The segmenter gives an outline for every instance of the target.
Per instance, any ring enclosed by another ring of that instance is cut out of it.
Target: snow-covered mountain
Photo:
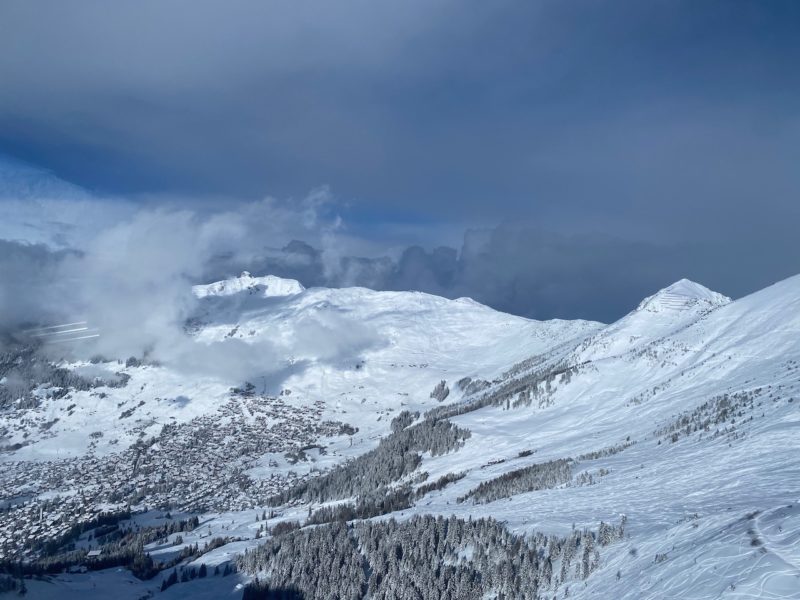
[[[582,321],[533,321],[500,313],[468,299],[449,300],[421,293],[302,287],[297,281],[243,274],[239,277],[193,288],[198,307],[185,329],[201,355],[204,348],[225,348],[233,357],[248,357],[264,374],[241,382],[218,369],[188,372],[172,365],[133,360],[66,363],[0,413],[3,503],[14,508],[0,515],[0,548],[5,556],[41,556],[34,542],[66,534],[47,550],[57,555],[59,544],[97,547],[98,541],[67,531],[69,522],[130,508],[134,515],[111,526],[131,537],[130,522],[145,530],[164,523],[163,511],[199,516],[203,526],[142,541],[152,560],[179,568],[224,567],[249,548],[236,576],[179,582],[158,591],[168,572],[146,582],[114,570],[52,577],[51,583],[28,582],[31,591],[68,597],[85,593],[90,585],[137,597],[151,590],[166,597],[231,595],[258,574],[260,583],[247,593],[256,598],[263,584],[298,587],[308,598],[341,597],[358,589],[375,597],[404,597],[412,587],[425,599],[442,583],[416,552],[424,515],[462,518],[450,546],[430,547],[461,587],[461,597],[800,598],[800,507],[800,275],[736,301],[684,279],[643,300],[635,310],[611,325]],[[371,547],[396,535],[394,588],[345,568],[353,547],[371,573],[379,567]],[[310,562],[323,547],[341,554],[341,576],[328,581]],[[33,357],[19,354],[0,360],[5,387]],[[469,519],[490,516],[504,524],[504,533],[472,530]],[[494,563],[502,553],[521,544],[531,548],[530,560],[518,554]],[[501,567],[521,559],[519,577]],[[357,523],[355,528],[336,530],[337,518]],[[64,560],[75,568],[89,560],[82,555]],[[522,536],[496,546],[497,535]],[[294,522],[310,526],[280,534]],[[397,574],[411,570],[415,584]],[[33,542],[20,545],[19,530]]]
[[[281,278],[270,275],[262,277],[254,277],[245,270],[240,276],[206,285],[196,285],[191,289],[196,297],[203,298],[218,296],[228,296],[240,294],[244,291],[248,294],[256,294],[260,297],[287,296],[301,293],[305,289],[297,280]]]
[[[730,302],[730,298],[712,291],[699,284],[683,279],[644,299],[637,308],[618,321],[604,328],[584,344],[586,351],[580,354],[579,358],[585,360],[594,360],[631,352],[693,323],[705,314]]]

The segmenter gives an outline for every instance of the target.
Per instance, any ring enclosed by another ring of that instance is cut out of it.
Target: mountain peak
[[[196,297],[201,298],[212,296],[228,296],[244,292],[251,294],[257,294],[262,297],[288,296],[298,294],[306,290],[297,280],[268,275],[261,277],[254,277],[247,271],[243,271],[240,276],[208,284],[192,286],[193,292]]]
[[[688,279],[683,278],[657,292],[653,295],[646,298],[638,306],[637,311],[660,312],[680,310],[692,307],[708,310],[731,302],[730,298]]]

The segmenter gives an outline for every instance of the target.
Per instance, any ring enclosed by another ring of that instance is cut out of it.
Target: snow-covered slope
[[[578,359],[587,360],[597,360],[635,351],[650,343],[690,325],[708,313],[730,302],[729,298],[696,283],[683,279],[644,299],[637,308],[621,319],[598,332],[595,336],[584,343]]]
[[[579,460],[575,470],[586,474],[591,485],[567,486],[515,495],[511,499],[483,506],[518,530],[561,530],[627,515],[631,537],[608,556],[602,569],[572,594],[578,597],[651,598],[800,598],[800,554],[787,548],[800,537],[796,505],[800,499],[795,480],[800,473],[800,277],[795,277],[735,302],[683,281],[645,300],[638,309],[582,343],[570,361],[575,370],[558,376],[528,407],[506,410],[503,402],[453,419],[473,434],[459,453],[429,460],[423,467],[434,477],[466,468],[469,475],[430,501],[425,510],[466,516],[476,509],[468,504],[453,506],[453,500],[484,481],[521,466],[636,443],[621,451],[599,459]],[[489,446],[508,462],[489,467],[485,450]],[[521,450],[536,450],[531,459],[516,458]],[[673,300],[675,286],[692,292]]]
[[[715,308],[731,302],[730,298],[711,290],[699,284],[686,279],[682,279],[643,300],[636,310],[649,312],[684,311],[689,308],[695,308],[701,311]]]
[[[215,345],[211,358],[197,359],[197,366],[190,369],[135,361],[124,364],[118,361],[66,365],[75,373],[89,380],[131,378],[126,386],[71,391],[23,414],[39,427],[8,429],[6,445],[25,444],[13,456],[36,461],[82,455],[88,450],[102,455],[125,447],[143,435],[156,435],[164,424],[182,423],[213,414],[228,400],[230,388],[243,385],[242,372],[266,396],[286,392],[285,402],[299,408],[320,403],[321,417],[350,423],[362,432],[353,445],[374,445],[377,435],[387,432],[390,412],[438,404],[429,394],[439,382],[446,379],[451,401],[460,394],[454,383],[465,376],[492,379],[517,360],[584,337],[602,325],[585,321],[534,321],[501,313],[468,299],[450,300],[417,292],[377,292],[362,288],[305,290],[299,282],[272,276],[254,277],[245,272],[238,277],[192,288],[199,302],[188,328],[201,356],[205,346]],[[90,436],[95,431],[113,431],[114,436]],[[231,369],[206,364],[210,360],[222,364],[231,362]],[[54,393],[45,384],[39,391],[41,397]],[[237,363],[247,363],[247,370],[234,368]],[[0,416],[15,421],[20,415]]]
[[[467,298],[451,300],[419,292],[378,292],[364,288],[314,288],[297,293],[275,295],[266,303],[260,294],[250,297],[249,277],[224,282],[227,291],[224,298],[211,298],[210,307],[201,305],[196,322],[196,338],[206,344],[231,338],[253,343],[265,338],[296,352],[295,360],[314,360],[325,354],[323,341],[304,345],[295,343],[311,322],[324,329],[361,334],[370,340],[358,372],[351,375],[370,383],[374,374],[411,368],[421,387],[440,378],[458,378],[468,375],[490,378],[514,362],[597,331],[602,325],[585,321],[534,321],[498,312]],[[291,287],[289,280],[282,280],[284,289]]]
[[[425,514],[471,518],[491,515],[516,533],[532,537],[535,531],[560,536],[625,518],[625,536],[587,555],[592,568],[566,569],[547,586],[547,598],[800,598],[800,493],[796,484],[800,471],[800,275],[735,301],[684,279],[643,300],[635,310],[611,325],[577,321],[537,322],[502,314],[467,299],[449,300],[419,293],[296,288],[290,283],[245,276],[195,289],[200,304],[188,330],[199,348],[219,344],[262,352],[269,341],[268,362],[283,356],[286,368],[247,391],[231,395],[227,387],[242,383],[214,375],[188,378],[164,365],[92,365],[130,375],[128,386],[71,392],[36,409],[1,415],[6,442],[33,441],[7,456],[8,460],[41,459],[55,450],[85,453],[87,431],[115,431],[120,447],[175,423],[148,449],[142,446],[132,460],[146,467],[168,447],[200,457],[242,451],[243,460],[226,458],[251,477],[250,487],[306,478],[374,448],[401,410],[413,411],[401,424],[449,421],[470,433],[462,447],[445,452],[422,451],[419,464],[401,480],[414,488],[451,476],[415,496],[411,506],[390,513],[398,521]],[[223,486],[228,510],[205,511],[203,528],[184,534],[184,545],[222,534],[241,538],[195,559],[214,566],[260,544],[264,503]],[[304,519],[321,504],[297,497],[293,504],[278,506],[267,524]],[[214,595],[232,594],[250,575],[208,581]],[[92,440],[90,452],[111,459],[119,453],[105,435]],[[178,598],[199,592],[189,583],[172,586],[163,596]],[[293,439],[298,423],[317,433],[292,446],[277,438]],[[150,545],[154,556],[173,556],[177,551],[172,544]],[[135,406],[134,422],[119,418],[119,411]],[[323,504],[336,505],[349,499],[334,493]],[[462,548],[458,561],[465,561],[476,549]],[[212,460],[205,472],[227,472]],[[342,429],[322,423],[346,423],[359,431]],[[34,496],[38,490],[16,489],[14,494]],[[199,439],[209,451],[194,454]],[[272,444],[257,451],[260,438]],[[75,483],[61,482],[61,494]]]

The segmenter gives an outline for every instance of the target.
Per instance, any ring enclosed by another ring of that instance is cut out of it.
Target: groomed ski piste
[[[146,581],[122,567],[99,570],[80,568],[25,580],[29,598],[238,598],[257,577],[262,586],[277,575],[277,568],[247,569],[241,557],[273,539],[275,525],[297,522],[303,529],[279,535],[293,536],[329,525],[308,522],[317,510],[359,502],[355,496],[311,500],[299,493],[282,503],[261,501],[328,474],[379,446],[380,440],[438,419],[470,433],[444,452],[421,450],[419,463],[383,490],[412,489],[409,504],[365,518],[373,522],[408,522],[421,514],[468,520],[490,517],[526,540],[537,534],[566,538],[578,531],[598,532],[600,522],[625,530],[590,554],[591,568],[566,569],[537,591],[541,598],[800,598],[800,275],[735,301],[684,279],[652,295],[619,321],[608,325],[583,321],[534,321],[500,313],[468,299],[449,300],[421,293],[302,287],[297,281],[245,275],[193,289],[199,306],[185,328],[199,348],[219,343],[265,353],[264,376],[248,383],[211,373],[187,373],[168,364],[112,360],[64,363],[69,371],[100,378],[127,377],[125,385],[73,389],[63,395],[42,384],[38,406],[0,411],[5,511],[0,546],[8,553],[19,546],[10,539],[21,529],[40,536],[54,517],[29,524],[25,505],[41,507],[43,500],[96,495],[107,509],[129,506],[133,516],[116,524],[120,529],[145,528],[197,516],[200,525],[144,546],[154,563],[171,566]],[[224,464],[233,461],[251,486],[265,485],[262,497],[228,487],[208,488],[220,501],[191,497],[191,485],[181,488],[181,497],[171,497],[169,479],[156,491],[143,465],[158,458],[176,478],[204,456],[204,471],[190,476],[207,483],[229,476]],[[112,460],[123,480],[138,481],[139,497],[122,499],[101,492],[102,484],[63,476],[28,482],[21,473],[55,473],[66,465],[103,465]],[[169,573],[196,572],[203,564],[209,575],[162,586]],[[77,548],[99,548],[88,530],[73,541]],[[302,589],[305,598],[332,598],[328,589]],[[468,565],[474,549],[461,548],[455,563]],[[275,437],[271,452],[257,447],[260,435]],[[186,457],[163,457],[173,448],[170,433]],[[136,446],[135,464],[129,465],[123,451]],[[226,542],[204,553],[202,548],[217,537]],[[481,597],[500,598],[500,589],[484,589]],[[234,564],[238,572],[222,576]]]

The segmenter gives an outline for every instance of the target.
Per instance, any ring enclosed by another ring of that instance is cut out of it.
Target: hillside
[[[271,597],[265,587],[300,590],[307,597],[439,597],[443,597],[800,598],[800,500],[796,483],[800,462],[800,276],[734,301],[686,279],[667,286],[612,325],[580,321],[533,321],[500,313],[468,299],[449,300],[421,293],[301,287],[295,280],[244,275],[195,288],[196,306],[185,328],[200,357],[210,348],[223,348],[249,366],[245,381],[201,360],[195,371],[143,358],[56,363],[27,393],[22,385],[0,414],[3,473],[0,549],[6,559],[24,557],[44,570],[43,555],[75,568],[89,563],[90,573],[26,582],[37,596],[77,597],[92,586],[137,598],[152,590],[158,598],[215,597],[235,591],[250,598]],[[113,543],[139,535],[143,555],[165,568],[159,576],[141,581],[121,571],[95,570],[84,550],[101,546],[109,557],[123,551]],[[3,386],[44,368],[20,348],[0,361]],[[95,532],[69,532],[68,524],[96,519],[100,512],[115,514],[105,548]],[[157,532],[179,517],[199,517],[199,526]],[[238,572],[197,581],[190,574],[201,567]],[[341,571],[319,572],[320,556],[337,558]],[[159,589],[173,568],[188,580]]]

